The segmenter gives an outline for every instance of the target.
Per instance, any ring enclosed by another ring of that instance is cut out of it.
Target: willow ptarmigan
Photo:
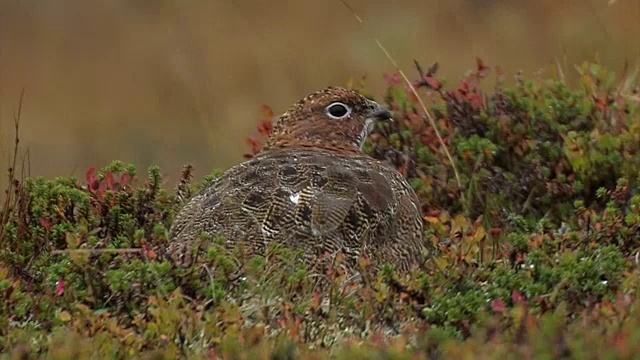
[[[262,150],[254,157],[229,169],[189,200],[177,216],[171,229],[172,245],[185,248],[204,232],[226,239],[228,245],[240,244],[252,254],[265,255],[265,251],[275,243],[301,250],[305,255],[302,260],[309,264],[317,263],[320,257],[342,253],[346,267],[355,267],[363,254],[377,267],[384,263],[393,264],[398,271],[406,271],[420,260],[424,248],[422,242],[423,225],[418,197],[403,176],[393,168],[363,153],[362,146],[375,121],[391,119],[391,114],[386,108],[352,90],[330,87],[311,94],[297,102],[278,118]]]

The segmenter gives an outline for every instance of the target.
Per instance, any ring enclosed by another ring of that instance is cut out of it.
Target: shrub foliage
[[[134,166],[115,161],[102,169],[89,169],[84,178],[17,178],[12,170],[0,217],[0,350],[22,359],[45,354],[51,358],[91,357],[216,358],[433,358],[519,358],[523,357],[633,358],[640,350],[640,303],[638,299],[640,235],[640,95],[633,79],[622,79],[594,62],[575,67],[581,77],[578,86],[568,86],[560,77],[528,80],[519,75],[510,87],[501,74],[477,60],[477,69],[453,87],[437,77],[437,66],[418,71],[417,87],[435,121],[430,123],[417,98],[396,74],[388,74],[384,101],[395,113],[395,121],[375,128],[364,151],[395,166],[406,176],[422,199],[427,241],[432,257],[415,273],[401,278],[388,266],[366,285],[336,286],[345,281],[341,272],[330,270],[324,275],[337,285],[322,293],[311,287],[307,270],[290,264],[296,255],[281,248],[277,267],[261,257],[243,258],[236,252],[223,250],[221,240],[202,236],[203,255],[187,266],[178,266],[167,260],[168,227],[179,208],[194,192],[220,174],[218,170],[199,182],[192,182],[192,167],[186,166],[175,189],[165,189],[160,170],[152,166],[144,176],[138,175]],[[268,136],[273,112],[266,107],[258,128],[262,136]],[[261,148],[261,139],[251,137],[249,157]]]

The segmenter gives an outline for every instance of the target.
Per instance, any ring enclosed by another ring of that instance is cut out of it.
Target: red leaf
[[[391,73],[385,73],[384,76],[385,79],[389,85],[398,85],[402,83],[402,78],[399,72],[393,72]]]
[[[96,191],[99,195],[104,195],[106,187],[104,182],[102,181],[98,181],[98,187]]]
[[[40,217],[39,220],[40,225],[48,230],[50,225],[49,221],[45,218],[44,217]]]
[[[504,302],[500,299],[493,299],[491,303],[491,307],[494,312],[501,313],[505,311],[506,310],[506,306]]]
[[[520,292],[516,290],[512,290],[512,300],[515,304],[519,304],[527,302],[526,301],[524,297]]]
[[[256,147],[260,142],[256,139],[253,137],[250,137],[246,138],[246,143],[252,148]]]
[[[318,309],[320,306],[322,301],[322,297],[321,293],[318,292],[314,292],[313,297],[312,295],[311,305],[313,309]]]
[[[149,247],[146,243],[143,243],[142,246],[145,256],[146,256],[151,259],[154,260],[157,258],[157,255],[154,250]]]
[[[476,57],[477,71],[477,76],[481,78],[485,77],[490,71],[490,68],[484,64],[484,63],[480,58]]]
[[[92,184],[95,180],[96,179],[95,177],[96,169],[92,167],[87,170],[85,176],[87,184]]]
[[[250,149],[249,155],[253,156],[254,155],[258,153],[262,148],[263,147],[263,143],[253,137],[250,137],[246,139],[247,144],[249,145]],[[246,153],[245,156],[246,158]]]
[[[101,185],[101,183],[99,180],[95,179],[90,183],[89,182],[89,187],[90,191],[94,192],[98,191]]]
[[[478,77],[472,75],[465,78],[461,81],[461,84],[460,89],[462,93],[466,95],[467,93],[476,92],[478,88],[479,84]]]
[[[274,113],[271,107],[265,104],[263,105],[262,106],[262,112],[264,117],[268,118],[272,118],[274,115]]]
[[[110,172],[106,172],[105,175],[106,189],[109,190],[113,189],[113,188],[115,181],[114,177],[112,172],[108,171]]]
[[[120,182],[122,186],[127,186],[131,183],[132,177],[128,172],[124,172],[126,173],[121,174],[120,178]]]
[[[259,132],[262,136],[267,137],[269,136],[271,132],[273,127],[271,121],[265,120],[261,120],[258,125],[257,127]]]
[[[459,89],[459,91],[464,94],[469,91],[469,80],[470,79],[466,78],[462,80]]]
[[[478,110],[482,107],[483,101],[482,97],[480,94],[476,93],[472,93],[467,96],[467,98],[473,110]]]
[[[427,86],[431,88],[431,89],[438,90],[441,88],[441,84],[438,80],[434,78],[429,76],[425,76],[424,78],[424,82],[428,85]]]
[[[605,109],[607,105],[605,100],[599,97],[594,96],[592,97],[595,103],[596,107],[599,111],[601,111]]]
[[[64,294],[65,288],[65,282],[64,278],[61,278],[61,279],[57,281],[56,286],[55,295],[57,296],[61,296]]]

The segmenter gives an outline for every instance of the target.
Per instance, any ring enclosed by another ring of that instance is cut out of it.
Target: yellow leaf
[[[480,242],[481,241],[485,238],[486,234],[486,233],[483,227],[478,227],[473,237],[473,242],[476,243]]]
[[[439,223],[440,221],[437,217],[429,216],[425,216],[424,219],[426,221],[433,224]]]
[[[88,252],[86,252],[72,251],[76,249],[75,248],[69,252],[70,256],[70,257],[74,263],[75,264],[81,266],[88,264],[90,255]]]
[[[75,309],[83,313],[84,314],[88,314],[92,311],[91,310],[87,305],[83,304],[76,304],[75,307]]]
[[[441,270],[443,270],[447,267],[448,267],[450,263],[448,258],[442,257],[438,257],[440,258],[436,258],[434,262],[435,262],[436,266]]]
[[[70,321],[71,319],[71,315],[69,312],[65,311],[61,311],[58,316],[61,321],[66,322]]]
[[[453,233],[459,232],[464,233],[468,225],[468,219],[466,218],[462,215],[456,215],[454,219],[452,220],[451,225],[452,230],[450,231]]]
[[[445,223],[450,220],[450,216],[448,212],[447,211],[443,211],[440,216],[440,221],[443,223]]]
[[[520,326],[521,321],[522,321],[525,314],[525,311],[524,306],[520,305],[516,305],[511,311],[512,320],[516,326]]]
[[[77,249],[78,245],[79,245],[79,241],[78,237],[74,234],[70,232],[67,232],[65,235],[67,246],[68,249]]]
[[[432,186],[433,182],[434,182],[433,177],[428,176],[424,176],[420,178],[425,187],[428,188]]]

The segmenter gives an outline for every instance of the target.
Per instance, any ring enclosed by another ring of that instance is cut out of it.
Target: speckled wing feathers
[[[339,156],[314,149],[296,151],[294,155],[288,151],[272,152],[231,168],[204,190],[194,196],[175,220],[171,232],[176,244],[186,244],[203,231],[221,235],[230,240],[230,244],[242,241],[253,254],[263,254],[269,243],[280,242],[289,247],[303,249],[310,260],[327,252],[344,251],[349,261],[353,262],[364,253],[373,258],[396,263],[399,255],[401,265],[419,256],[422,224],[415,220],[408,223],[399,222],[397,214],[413,214],[420,205],[412,190],[406,188],[404,179],[394,170],[386,167],[369,157]],[[410,243],[413,251],[401,252]]]

